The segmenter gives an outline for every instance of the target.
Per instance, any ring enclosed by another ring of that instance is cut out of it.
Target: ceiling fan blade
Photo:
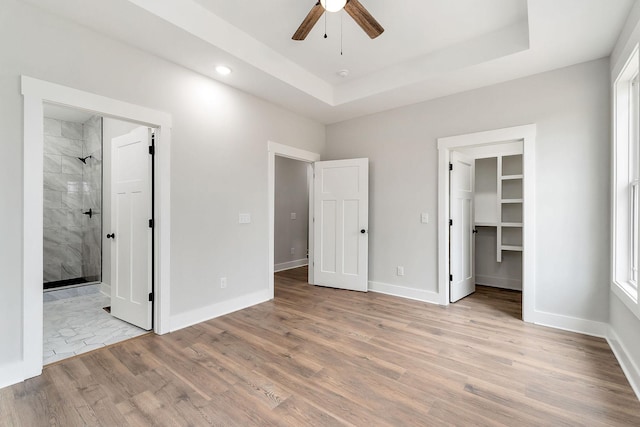
[[[312,8],[301,24],[292,37],[293,40],[304,40],[319,19],[325,11],[321,5],[319,0]]]
[[[372,40],[384,32],[384,29],[377,21],[358,0],[348,0],[344,8],[345,10]]]

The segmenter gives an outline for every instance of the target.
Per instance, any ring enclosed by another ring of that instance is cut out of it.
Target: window
[[[612,199],[613,207],[613,243],[612,247],[613,275],[614,290],[636,315],[640,316],[640,309],[638,303],[638,290],[640,255],[640,87],[639,75],[640,59],[637,46],[613,85],[614,111],[613,195]]]

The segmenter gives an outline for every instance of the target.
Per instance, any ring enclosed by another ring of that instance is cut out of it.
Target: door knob
[[[363,235],[364,233],[365,235],[366,231],[365,229],[361,229],[360,231]]]
[[[115,238],[115,233],[110,233],[112,234],[107,234],[106,236],[108,240],[110,238],[113,239]]]

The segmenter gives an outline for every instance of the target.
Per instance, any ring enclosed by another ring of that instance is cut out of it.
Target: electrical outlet
[[[223,289],[227,287],[227,279],[226,277],[222,277],[221,279],[220,277],[220,287]]]
[[[402,266],[397,266],[397,275],[400,276],[404,276],[404,267]]]
[[[239,216],[239,223],[242,224],[247,224],[251,223],[251,217],[250,213],[240,213]]]
[[[291,255],[294,255],[295,253],[295,248],[291,248]]]
[[[297,214],[294,212],[293,211],[290,215],[291,220],[296,220],[297,218]]]

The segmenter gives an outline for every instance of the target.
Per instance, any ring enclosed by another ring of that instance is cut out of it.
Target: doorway
[[[268,142],[268,180],[269,226],[268,270],[269,292],[272,299],[274,295],[274,258],[275,184],[276,156],[302,161],[314,167],[307,167],[309,187],[309,213],[309,237],[308,241],[309,253],[308,283],[321,286],[368,292],[368,158],[334,160],[320,162],[318,154],[272,142]]]
[[[313,180],[313,172],[312,167],[313,163],[320,160],[320,154],[269,141],[268,144],[268,180],[269,222],[268,257],[268,278],[270,298],[274,298],[275,251],[276,191],[276,158],[282,158],[293,161],[297,161],[306,165],[308,189],[308,212],[313,212],[313,187],[311,184]],[[307,221],[308,232],[307,236],[308,260],[313,260],[314,241],[313,224],[312,214],[303,219]],[[313,262],[308,262],[308,283],[314,284],[314,269]]]
[[[21,89],[24,100],[24,147],[23,168],[24,172],[23,275],[23,321],[22,325],[23,351],[19,381],[41,375],[43,363],[43,200],[43,162],[44,152],[43,107],[45,102],[83,110],[105,117],[119,118],[157,129],[156,142],[161,146],[153,160],[156,170],[156,189],[154,215],[157,225],[154,229],[154,280],[156,285],[154,323],[154,332],[161,334],[169,332],[170,282],[170,151],[171,139],[170,132],[172,120],[170,115],[133,104],[28,77],[21,76]]]
[[[439,161],[438,201],[439,207],[438,264],[439,268],[438,279],[440,303],[447,306],[451,300],[450,284],[453,274],[452,267],[461,256],[460,251],[452,246],[451,238],[453,234],[449,220],[452,218],[450,190],[451,181],[450,172],[450,164],[455,158],[454,153],[458,152],[468,154],[472,153],[474,158],[487,158],[495,154],[495,147],[512,142],[522,143],[522,172],[526,179],[522,180],[521,191],[526,203],[520,203],[520,213],[521,217],[519,221],[500,221],[500,231],[496,226],[496,262],[500,262],[503,251],[522,253],[522,320],[533,321],[535,294],[534,266],[535,262],[535,210],[535,125],[527,125],[438,139]],[[497,233],[505,229],[507,239],[520,239],[516,241],[505,242]],[[478,222],[481,226],[488,225],[476,220],[475,215],[471,213],[468,222],[473,223]],[[507,205],[513,205],[520,199],[505,199]],[[506,176],[508,181],[517,181],[513,174]],[[521,229],[518,237],[513,230],[519,228]],[[509,206],[508,215],[513,213]],[[500,176],[501,182],[506,177]],[[498,209],[497,201],[494,210]],[[472,280],[475,288],[475,277]],[[508,183],[508,187],[515,187]]]
[[[522,140],[480,147],[464,147],[452,151],[450,190],[451,215],[450,234],[450,302],[456,302],[476,292],[476,285],[481,286],[483,294],[504,300],[509,293],[512,305],[521,299],[522,285],[522,261],[523,255],[522,236],[524,228],[522,207],[526,202],[523,197],[523,169]],[[495,288],[491,293],[486,287]]]
[[[309,235],[309,204],[311,164],[297,160],[276,156],[275,163],[275,172],[274,251],[274,271],[277,272],[300,267],[308,265]]]
[[[112,234],[115,230],[126,241],[122,227],[115,227],[111,207],[114,192],[113,183],[114,172],[134,163],[131,157],[116,159],[112,155],[113,142],[125,137],[135,129],[147,130],[134,123],[108,118],[82,110],[45,103],[43,107],[44,114],[43,223],[43,364],[48,364],[144,334],[150,329],[150,320],[142,323],[133,317],[120,314],[114,309],[119,307],[122,292],[111,292],[113,284],[117,284],[112,271],[112,248],[116,242],[105,238],[103,227]],[[151,190],[137,196],[138,201],[143,196],[148,199],[149,213],[144,216],[151,216]],[[138,268],[146,268],[145,276],[150,276],[150,265],[137,261]],[[145,144],[142,162],[149,162]],[[146,174],[151,175],[149,168],[136,166],[136,170],[147,170]]]

